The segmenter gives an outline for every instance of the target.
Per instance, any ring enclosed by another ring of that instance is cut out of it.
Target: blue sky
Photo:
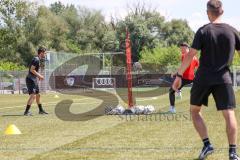
[[[200,27],[208,22],[206,11],[206,4],[208,0],[141,0],[147,5],[149,5],[157,9],[161,14],[165,16],[168,21],[174,18],[183,19],[187,20],[191,28],[195,31]],[[65,4],[71,4],[83,6],[94,9],[101,10],[104,15],[106,15],[107,21],[110,17],[110,15],[116,16],[119,18],[123,18],[127,13],[127,4],[131,4],[135,3],[140,0],[30,0],[42,4],[49,5],[57,1],[60,1]],[[232,26],[236,28],[240,31],[240,12],[237,11],[240,5],[240,0],[222,0],[223,3],[224,13],[222,20],[223,22],[231,24]]]

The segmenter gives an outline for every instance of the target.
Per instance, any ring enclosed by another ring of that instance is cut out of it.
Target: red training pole
[[[128,31],[128,29],[126,29],[126,55],[127,71],[127,75],[128,91],[128,103],[129,107],[128,105],[129,108],[133,107],[132,89],[132,73],[131,75],[132,67],[131,52],[131,46],[130,35]]]

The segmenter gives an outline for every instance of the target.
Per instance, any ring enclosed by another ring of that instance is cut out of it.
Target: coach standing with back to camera
[[[200,50],[200,65],[196,73],[196,76],[194,80],[190,99],[191,107],[190,109],[194,126],[201,138],[204,145],[199,157],[200,160],[203,160],[214,151],[214,149],[210,142],[206,126],[201,113],[202,105],[208,106],[208,98],[210,94],[212,94],[218,111],[221,111],[225,119],[227,136],[229,144],[229,160],[240,160],[240,159],[236,152],[237,140],[237,123],[234,110],[235,106],[235,97],[232,85],[232,81],[229,66],[232,62],[235,50],[237,50],[240,54],[240,39],[239,34],[236,29],[225,23],[221,23],[221,17],[223,13],[222,4],[221,0],[209,0],[207,4],[207,13],[210,23],[201,27],[196,33],[189,54],[185,58],[180,68],[178,69],[177,76],[173,84],[173,89],[177,90],[181,85],[181,79],[184,72],[186,70],[194,56],[196,55],[198,50]]]

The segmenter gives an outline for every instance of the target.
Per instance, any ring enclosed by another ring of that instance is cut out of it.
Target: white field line
[[[140,98],[136,101],[144,101],[153,100],[157,100],[159,98],[157,97],[150,97],[146,98]]]
[[[140,102],[142,101],[155,100],[159,98],[155,97],[150,97],[148,98],[140,98],[136,101],[140,101]],[[25,106],[23,105],[19,106],[15,106],[9,107],[0,108],[0,110],[9,109],[19,108],[23,108]],[[97,104],[100,102],[74,102],[74,104]],[[59,102],[61,101],[54,101],[56,102],[42,103],[45,105],[54,105],[58,103]],[[77,101],[89,99],[93,99],[91,98],[83,98],[81,99],[72,99],[73,101]]]
[[[23,105],[19,106],[15,106],[9,107],[0,108],[0,110],[6,109],[21,108],[25,106]],[[95,104],[100,102],[92,102],[88,103],[90,102],[84,102],[86,103],[82,102],[83,103],[79,102],[74,102],[74,104]],[[45,105],[54,105],[60,102],[61,101],[54,101],[56,102],[42,103]],[[73,101],[80,100],[91,99],[89,98],[84,98],[80,99],[72,99]]]

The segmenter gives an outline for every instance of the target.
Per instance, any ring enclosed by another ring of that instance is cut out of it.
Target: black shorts
[[[236,107],[235,100],[235,95],[233,89],[232,84],[223,84],[207,86],[201,85],[194,83],[193,84],[191,91],[191,96],[190,101],[191,105],[201,106],[203,105],[208,106],[208,98],[211,93],[212,93],[214,99],[216,104],[217,110],[221,110],[232,109]]]
[[[27,77],[26,79],[26,83],[28,90],[29,95],[32,94],[39,94],[39,88],[37,80],[33,80],[33,79]]]

